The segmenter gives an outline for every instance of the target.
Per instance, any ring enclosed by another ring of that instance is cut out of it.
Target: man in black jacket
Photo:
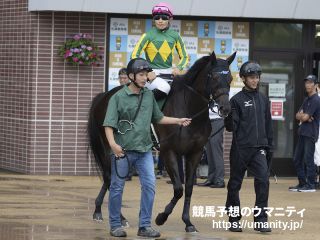
[[[271,162],[271,152],[273,139],[272,126],[272,122],[268,98],[259,92],[258,88],[261,72],[260,64],[250,61],[243,64],[240,70],[240,74],[245,86],[241,91],[231,98],[232,113],[225,120],[226,129],[233,132],[233,137],[230,155],[230,178],[228,184],[228,192],[226,206],[229,216],[229,221],[231,224],[230,231],[237,232],[241,232],[242,230],[239,220],[241,219],[241,211],[237,212],[236,209],[240,209],[240,202],[239,193],[246,169],[254,176],[254,185],[256,196],[256,201],[255,205],[257,209],[254,212],[254,230],[262,232],[271,232],[271,230],[267,225],[267,220],[266,207],[268,206],[269,184],[269,173]]]

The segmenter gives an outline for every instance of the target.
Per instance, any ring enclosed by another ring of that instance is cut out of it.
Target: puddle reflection
[[[54,227],[47,225],[31,225],[19,223],[0,223],[0,233],[1,239],[6,240],[65,240],[75,240],[73,239],[82,240],[103,240],[114,239],[109,237],[109,235],[105,229],[92,229],[88,230],[82,229],[71,229],[58,227]],[[189,234],[187,235],[174,237],[162,238],[157,238],[157,240],[221,240],[221,238],[212,238],[204,236],[201,236],[201,234]],[[142,238],[133,237],[121,238],[133,240]],[[143,238],[144,240],[149,239],[147,238]]]

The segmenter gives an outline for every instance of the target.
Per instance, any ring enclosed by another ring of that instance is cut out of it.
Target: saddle
[[[167,98],[168,95],[165,93],[157,89],[155,89],[151,91],[153,91],[154,95],[155,98],[160,110],[163,111]],[[153,148],[159,151],[160,149],[160,144],[159,139],[156,133],[154,126],[151,123],[151,137],[153,144]],[[164,74],[160,73],[157,77],[159,77],[166,80],[169,84],[171,87],[173,79],[174,75],[172,74]]]

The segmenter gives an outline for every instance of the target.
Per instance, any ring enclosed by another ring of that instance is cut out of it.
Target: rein
[[[125,154],[125,149],[124,152],[124,156],[120,157],[115,157],[115,171],[117,176],[121,179],[127,179],[125,178],[129,177],[131,166],[129,159],[126,153]],[[124,158],[126,159],[128,167],[128,171],[127,172],[124,176],[120,176],[119,172],[118,171],[118,166],[117,162],[121,159],[125,159]]]
[[[207,106],[195,114],[191,117],[190,117],[192,120],[196,118],[202,114],[210,109],[211,111],[217,113],[220,117],[221,115],[219,110],[216,112],[213,107],[218,106],[218,105],[214,99],[215,98],[216,99],[223,95],[228,93],[227,89],[221,89],[221,91],[216,91],[219,93],[216,93],[214,97],[212,94],[208,93],[209,99],[209,100],[190,86],[184,83],[184,86],[192,92],[196,94],[201,97],[202,100],[207,103]],[[181,134],[182,125],[175,131],[174,131],[165,138],[161,140],[156,142],[157,147],[158,146],[162,143],[168,141],[178,130]],[[160,77],[164,79],[173,79],[173,75],[171,74],[160,74],[156,77]],[[206,89],[208,89],[209,82],[212,77],[212,75],[210,72],[207,77],[206,85]],[[211,138],[221,131],[224,127],[225,126],[222,126],[207,139]],[[221,71],[223,72],[217,72],[220,74],[225,74],[229,72]]]

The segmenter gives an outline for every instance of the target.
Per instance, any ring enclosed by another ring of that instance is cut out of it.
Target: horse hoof
[[[155,221],[156,225],[161,226],[159,225],[163,225],[166,221],[168,217],[168,215],[164,213],[159,213],[158,216],[157,216]]]
[[[93,215],[93,220],[98,222],[102,222],[103,220],[102,213],[95,212]]]
[[[121,226],[124,228],[129,228],[130,226],[130,225],[127,219],[123,219],[122,221],[121,219]]]
[[[187,226],[185,229],[186,232],[193,233],[198,233],[198,230],[194,227],[196,226],[191,225],[193,226]]]

